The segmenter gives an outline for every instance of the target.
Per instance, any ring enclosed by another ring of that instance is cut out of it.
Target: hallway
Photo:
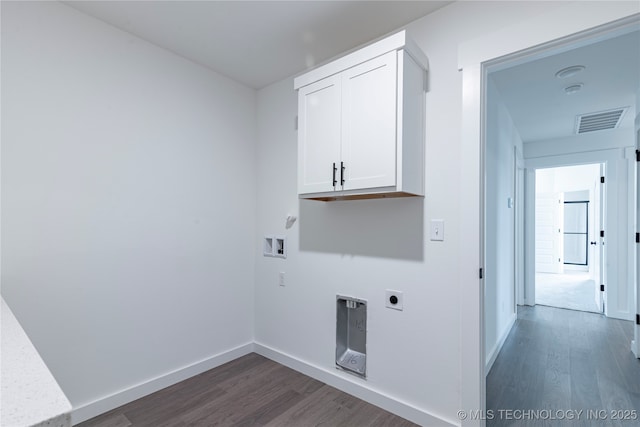
[[[602,315],[542,306],[518,306],[518,318],[490,372],[487,377],[487,410],[493,412],[494,418],[487,420],[487,426],[623,426],[630,427],[640,425],[640,360],[633,357],[629,348],[632,337],[632,322],[606,318]],[[500,416],[506,409],[519,410],[547,410],[562,413],[584,411],[576,421],[543,420],[526,420]],[[606,414],[606,419],[587,419],[588,410],[605,410],[597,414]],[[613,419],[616,414],[631,418],[624,421]]]

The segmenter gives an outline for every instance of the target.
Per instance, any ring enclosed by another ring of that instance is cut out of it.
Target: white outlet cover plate
[[[385,307],[401,311],[403,310],[403,294],[401,291],[393,290],[386,290],[385,295]],[[399,299],[398,300],[396,304],[392,304],[390,300],[391,296],[395,296]]]

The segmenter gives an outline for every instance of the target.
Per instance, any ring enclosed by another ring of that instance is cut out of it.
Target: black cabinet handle
[[[344,175],[345,167],[343,162],[341,162],[341,172],[340,177],[341,175],[341,185],[344,185],[345,181],[344,179]]]
[[[598,243],[593,241],[589,243],[592,245],[596,245]]]
[[[337,167],[336,169],[336,164],[334,161],[333,166],[333,185],[334,187],[337,185],[336,176]]]

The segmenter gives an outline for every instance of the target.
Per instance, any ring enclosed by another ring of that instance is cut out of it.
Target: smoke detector
[[[578,92],[582,89],[584,85],[582,83],[578,83],[565,87],[564,90],[565,94],[570,95],[574,94]]]
[[[571,77],[585,70],[587,68],[583,65],[574,65],[562,69],[558,71],[555,75],[557,78],[562,79]]]

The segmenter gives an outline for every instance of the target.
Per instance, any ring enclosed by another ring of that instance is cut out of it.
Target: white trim
[[[518,22],[505,28],[460,44],[458,52],[458,67],[461,69],[538,46],[547,45],[552,41],[564,38],[618,20],[632,18],[633,21],[638,19],[638,6],[636,2],[602,2],[578,1],[566,3],[547,2],[548,12],[541,16],[536,16],[523,22]],[[572,43],[568,48],[572,49],[576,46]],[[545,27],[545,31],[540,31],[541,25]],[[543,46],[543,49],[548,50],[550,46]],[[580,35],[579,40],[585,39]]]
[[[431,414],[408,403],[372,388],[364,381],[353,378],[347,374],[341,376],[341,371],[328,369],[311,364],[300,359],[263,344],[255,342],[254,352],[274,361],[336,388],[342,391],[400,416],[420,425],[434,427],[444,426],[448,427],[456,426],[457,422],[443,419],[435,414]]]
[[[514,160],[513,181],[513,186],[512,193],[515,199],[515,208],[513,213],[514,223],[513,237],[514,271],[513,289],[514,295],[513,313],[517,318],[517,305],[523,303],[523,299],[521,295],[521,291],[524,285],[525,272],[524,263],[524,214],[525,214],[524,207],[525,175],[526,176],[523,157],[518,145],[513,145]],[[487,227],[485,222],[484,227]]]
[[[634,209],[634,232],[640,232],[640,172],[637,160],[632,167],[634,170],[636,189]],[[633,243],[633,251],[635,255],[635,263],[636,269],[634,278],[634,282],[636,286],[635,291],[635,309],[633,314],[637,316],[640,312],[640,249],[638,249],[638,244]],[[637,358],[640,358],[640,325],[634,324],[634,340],[632,341],[631,350]],[[634,123],[634,128],[635,148],[640,151],[640,111],[635,111],[637,112]],[[640,89],[639,87],[636,96],[636,110],[640,107]]]
[[[626,161],[627,171],[627,193],[626,197],[627,201],[627,227],[623,239],[626,243],[627,251],[627,263],[626,284],[628,282],[627,295],[629,315],[629,319],[635,323],[635,313],[637,313],[637,303],[633,298],[637,296],[638,288],[637,290],[636,263],[636,244],[635,240],[637,207],[636,195],[637,189],[635,140],[634,146],[625,148],[624,157]],[[624,272],[621,272],[621,277],[625,276]]]
[[[523,300],[524,305],[531,306],[535,306],[535,246],[526,245],[528,241],[535,241],[535,194],[536,190],[535,173],[535,169],[525,168],[525,190],[523,195],[525,206],[525,210],[524,215],[525,219],[523,244],[524,244],[525,259],[524,263],[525,275],[525,279],[523,285],[523,291],[524,295]]]
[[[419,64],[426,70],[428,70],[428,61],[425,55],[407,35],[405,29],[390,36],[361,48],[355,51],[309,71],[293,79],[295,90],[350,68],[374,58],[395,50],[405,49],[410,55]]]
[[[488,375],[507,338],[517,319],[517,314],[513,314],[508,324],[504,330],[498,341],[494,347],[491,351],[485,369],[485,376]]]
[[[203,360],[156,377],[146,381],[121,390],[114,393],[84,404],[74,407],[71,415],[72,425],[74,425],[109,411],[123,405],[167,387],[248,354],[254,352],[254,343],[251,342],[222,353],[217,354]]]
[[[481,204],[484,200],[484,144],[483,129],[485,105],[483,70],[480,64],[465,68],[462,75],[462,89],[463,101],[461,139],[461,155],[459,164],[460,176],[459,199],[464,201],[465,206],[460,215],[460,255],[459,270],[460,298],[461,398],[460,410],[469,411],[485,410],[486,388],[484,370],[485,366],[484,301],[484,279],[479,279],[479,268],[484,266],[484,220],[483,213],[485,208]],[[486,421],[469,417],[461,422],[464,427],[484,426]]]

